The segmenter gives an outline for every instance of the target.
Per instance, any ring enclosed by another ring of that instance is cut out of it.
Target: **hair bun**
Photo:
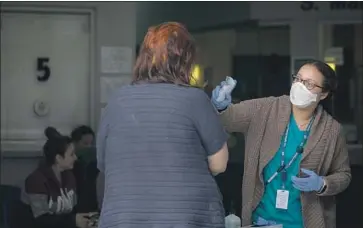
[[[47,127],[44,132],[45,135],[48,139],[49,140],[61,137],[62,135],[53,127]]]

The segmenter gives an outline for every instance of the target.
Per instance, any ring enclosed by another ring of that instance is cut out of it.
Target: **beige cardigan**
[[[246,147],[244,165],[244,174],[242,192],[242,225],[250,225],[252,213],[258,205],[264,193],[264,186],[262,174],[264,168],[273,157],[279,148],[282,136],[289,121],[291,110],[291,104],[288,96],[283,96],[279,97],[271,97],[244,101],[238,104],[229,106],[221,115],[224,124],[228,132],[240,132],[245,134],[246,142]],[[308,193],[304,192],[301,193],[302,210],[304,225],[305,228],[336,228],[336,222],[335,195],[341,192],[347,188],[351,180],[350,168],[347,148],[341,125],[319,106],[317,110],[317,115],[313,123],[310,136],[302,156],[300,167],[312,170],[324,177],[327,185],[326,189],[322,194],[318,195],[313,192]]]

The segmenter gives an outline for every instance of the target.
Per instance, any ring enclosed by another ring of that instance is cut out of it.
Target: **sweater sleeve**
[[[346,141],[344,133],[339,125],[338,136],[334,149],[334,156],[329,173],[324,179],[326,184],[326,188],[318,196],[327,196],[336,195],[344,191],[349,185],[351,181],[351,171],[350,167],[349,156]]]
[[[223,124],[228,133],[233,133],[237,132],[242,133],[246,133],[248,130],[251,122],[253,118],[263,106],[277,99],[274,97],[267,97],[265,98],[261,98],[243,101],[237,104],[233,104],[223,111],[220,112],[220,116]]]
[[[44,182],[39,177],[35,175],[28,177],[25,183],[25,189],[32,212],[35,219],[36,227],[47,227],[60,228],[69,227],[71,228],[76,227],[75,215],[75,211],[63,214],[55,214],[51,213],[50,209],[49,200],[49,195],[45,186]]]
[[[109,103],[105,108],[100,121],[96,140],[97,150],[97,167],[101,173],[105,171],[105,157],[106,143],[108,134],[108,130],[109,124],[108,125],[109,107]]]

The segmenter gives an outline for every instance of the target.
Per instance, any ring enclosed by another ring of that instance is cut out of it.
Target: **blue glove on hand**
[[[277,225],[277,223],[273,221],[269,221],[264,219],[265,218],[259,217],[258,216],[256,223],[255,221],[254,225],[262,226],[266,226]]]
[[[314,191],[319,192],[322,188],[324,184],[324,180],[323,177],[319,176],[313,171],[305,169],[302,168],[301,171],[305,174],[309,176],[301,178],[294,176],[292,176],[291,179],[295,188],[301,191],[308,192]]]
[[[226,81],[222,81],[220,85],[216,86],[216,87],[212,92],[212,96],[211,100],[216,109],[220,111],[225,109],[231,104],[232,100],[231,93],[227,94],[225,94],[225,98],[223,101],[219,102],[217,100],[218,97],[221,89],[225,84],[226,86]]]

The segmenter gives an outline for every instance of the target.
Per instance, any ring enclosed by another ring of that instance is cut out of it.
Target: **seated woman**
[[[92,213],[77,213],[76,206],[77,199],[75,178],[72,172],[73,165],[77,158],[74,152],[74,148],[71,138],[60,135],[54,128],[49,127],[44,131],[48,139],[43,148],[45,159],[45,163],[40,165],[37,169],[26,178],[25,185],[25,196],[23,197],[24,203],[30,205],[35,219],[35,227],[40,228],[89,228],[89,217]]]
[[[78,203],[77,207],[79,212],[99,211],[98,210],[97,189],[96,185],[99,172],[97,168],[96,155],[96,151],[94,145],[94,131],[88,126],[83,125],[76,128],[72,131],[71,136],[73,142],[75,146],[75,152],[78,159],[75,163],[73,171],[76,178],[77,187]]]
[[[213,176],[225,171],[228,159],[227,137],[216,111],[206,93],[202,89],[190,87],[192,68],[196,60],[196,46],[192,37],[185,27],[178,23],[166,23],[150,29],[145,38],[135,65],[133,83],[119,89],[108,103],[100,124],[97,141],[97,160],[100,171],[105,173],[105,191],[99,227],[131,228],[136,227],[165,228],[175,227],[186,228],[224,228],[224,211],[221,195]]]

